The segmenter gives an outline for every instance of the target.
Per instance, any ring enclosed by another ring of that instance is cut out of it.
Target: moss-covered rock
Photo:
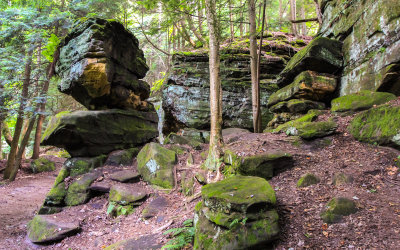
[[[334,198],[330,201],[328,203],[325,211],[321,213],[321,217],[325,223],[335,223],[340,222],[343,216],[347,216],[356,212],[357,212],[357,208],[355,202],[349,199],[341,197],[337,197],[339,198]]]
[[[307,114],[300,117],[292,121],[287,122],[276,127],[275,129],[267,127],[264,131],[264,133],[271,132],[273,133],[286,132],[288,128],[293,127],[295,127],[305,122],[311,122],[318,118],[318,116],[322,114],[324,112],[317,110],[311,110],[307,112]]]
[[[316,184],[317,184],[321,181],[320,180],[318,177],[313,174],[309,173],[307,173],[300,178],[297,183],[297,187],[305,187],[310,186]]]
[[[102,167],[107,157],[106,155],[99,155],[101,156],[93,157],[78,157],[70,158],[65,161],[63,165],[67,170],[68,168],[69,176],[73,177],[90,172],[92,170],[97,168]]]
[[[195,138],[182,135],[179,135],[175,133],[170,133],[167,138],[166,137],[164,143],[167,144],[175,144],[188,145],[197,150],[200,150],[201,148],[202,143],[205,141],[196,139]]]
[[[215,183],[208,184],[202,187],[202,195],[203,201],[199,202],[195,207],[195,223],[196,231],[194,249],[240,249],[262,245],[267,243],[276,237],[279,232],[278,219],[278,215],[273,208],[276,202],[275,192],[266,180],[262,178],[249,176],[234,176]]]
[[[101,176],[101,172],[93,171],[95,172],[88,173],[79,177],[68,186],[67,195],[66,193],[65,199],[64,201],[67,206],[73,206],[80,205],[85,203],[89,200],[90,196],[90,191],[89,187],[97,178]]]
[[[271,206],[275,204],[276,202],[275,192],[268,182],[263,178],[251,176],[234,176],[215,183],[208,184],[202,187],[202,197],[206,206],[215,211],[220,211],[226,213],[235,212],[248,213],[252,211],[252,209]]]
[[[110,190],[109,199],[111,202],[115,202],[119,204],[124,205],[135,203],[137,203],[137,202],[141,204],[143,201],[147,196],[147,192],[144,190],[132,187],[132,186],[124,184],[118,184],[113,186],[112,186]]]
[[[43,135],[41,145],[51,145],[64,148],[69,152],[72,157],[87,156],[98,156],[116,150],[136,147],[146,143],[158,136],[158,115],[154,112],[143,112],[132,110],[123,110],[111,109],[113,110],[89,111],[78,111],[60,116],[56,116],[52,118],[49,125]]]
[[[336,122],[330,121],[324,121],[322,122],[304,122],[296,124],[296,126],[291,127],[287,129],[286,134],[291,135],[297,135],[303,139],[308,140],[324,137],[332,134],[336,132],[337,126]]]
[[[175,164],[177,160],[176,153],[163,147],[159,144],[155,143],[149,143],[144,146],[137,156],[138,168],[139,173],[141,174],[144,180],[152,184],[165,188],[170,189],[174,187],[174,176],[173,169]]]
[[[66,237],[75,233],[79,232],[80,227],[78,222],[70,222],[68,223],[56,220],[53,216],[49,215],[37,215],[27,224],[27,230],[28,238],[34,243],[48,243],[64,239]]]
[[[140,174],[135,170],[129,169],[125,169],[127,170],[123,170],[115,172],[110,175],[110,179],[116,181],[124,183],[127,182],[138,182],[140,178]]]
[[[62,182],[58,184],[54,186],[53,186],[47,195],[45,199],[45,200],[44,204],[50,206],[62,206],[64,203],[64,199],[67,193],[66,186],[64,182]]]
[[[396,148],[400,148],[400,107],[394,107],[382,106],[384,107],[375,108],[368,110],[356,115],[352,121],[349,127],[350,132],[357,140],[373,144],[386,145],[391,146]]]
[[[194,194],[194,177],[190,176],[185,176],[187,175],[183,173],[181,176],[181,188],[183,195],[188,196],[190,196]]]
[[[331,112],[338,112],[357,111],[369,109],[376,105],[380,105],[397,98],[396,96],[390,93],[382,92],[375,92],[367,90],[363,90],[357,93],[339,97],[331,101]]]
[[[326,73],[333,74],[339,71],[343,64],[342,46],[342,42],[335,40],[323,37],[318,37],[313,40],[304,48],[297,53],[288,63],[281,73],[278,79],[278,85],[281,87],[285,86],[291,83],[296,76],[303,71],[310,70],[322,73]]]
[[[124,150],[120,150],[112,152],[109,154],[107,159],[105,163],[106,165],[123,166],[127,166],[132,165],[134,157],[136,157],[140,150],[140,148],[136,147],[134,148]]]
[[[95,110],[111,108],[145,110],[153,109],[152,105],[144,101],[149,97],[150,91],[150,86],[145,82],[139,79],[143,78],[148,70],[143,52],[139,47],[139,43],[135,36],[120,23],[114,20],[106,20],[98,18],[89,18],[78,21],[69,33],[60,43],[60,60],[57,61],[56,68],[56,72],[61,78],[58,88],[62,92],[70,95],[90,110]]]
[[[301,114],[306,113],[310,110],[315,109],[320,110],[325,109],[325,104],[321,102],[317,102],[309,100],[301,99],[290,99],[292,100],[277,103],[270,108],[271,112],[278,113],[286,113]]]
[[[348,184],[352,183],[354,179],[353,178],[352,176],[342,173],[336,173],[333,177],[332,179],[332,183],[337,186],[342,186],[340,185]]]
[[[41,157],[39,158],[31,161],[31,162],[30,166],[33,173],[37,173],[53,171],[55,170],[55,163],[45,158]]]
[[[280,89],[270,96],[268,103],[268,108],[280,102],[287,101],[291,99],[304,99],[316,101],[328,101],[327,98],[335,91],[337,84],[337,79],[330,75],[326,75],[311,71],[305,71],[297,75],[293,82],[286,86]]]
[[[164,210],[168,205],[169,204],[167,199],[166,198],[162,196],[158,196],[147,205],[142,211],[142,216],[144,219],[148,219],[155,216],[160,212]]]

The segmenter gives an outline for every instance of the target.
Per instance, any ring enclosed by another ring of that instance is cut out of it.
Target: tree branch
[[[311,18],[307,19],[293,20],[290,20],[291,23],[297,23],[312,22],[318,22],[318,18]]]

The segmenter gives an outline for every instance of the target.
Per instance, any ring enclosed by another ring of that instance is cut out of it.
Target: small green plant
[[[160,72],[162,75],[164,77],[152,83],[151,91],[151,95],[152,94],[160,90],[162,87],[166,78],[166,73],[164,72]]]
[[[247,217],[243,218],[242,220],[236,219],[233,220],[229,226],[229,228],[233,228],[238,225],[241,224],[243,226],[245,225],[248,219]]]
[[[178,249],[182,249],[193,242],[194,237],[195,233],[195,230],[192,218],[187,220],[183,222],[183,227],[179,228],[173,228],[168,230],[164,232],[165,235],[169,235],[173,238],[165,244],[162,248],[163,249],[173,250]]]

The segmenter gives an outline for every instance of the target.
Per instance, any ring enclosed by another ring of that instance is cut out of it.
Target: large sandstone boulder
[[[165,148],[159,144],[155,143],[149,143],[142,148],[137,157],[138,169],[144,180],[154,185],[159,186],[163,188],[169,189],[173,188],[175,183],[174,174],[174,166],[177,160],[176,153],[173,151]]]
[[[163,91],[163,108],[166,113],[165,119],[167,128],[178,127],[187,127],[201,129],[207,129],[210,125],[209,90],[209,73],[208,54],[199,52],[193,53],[176,53],[172,59],[172,69],[168,78],[166,87]],[[223,93],[223,127],[252,128],[251,82],[249,46],[248,41],[239,41],[231,46],[221,48],[221,78]],[[275,79],[277,75],[285,66],[287,62],[305,43],[300,44],[290,43],[286,36],[273,36],[264,41],[263,48],[263,55],[261,62],[260,90],[262,120],[264,127],[273,116],[266,106],[270,95],[277,90]]]
[[[374,108],[363,112],[355,116],[350,125],[349,129],[352,135],[358,140],[363,142],[367,142],[373,144],[385,145],[400,149],[400,107],[393,107],[383,106],[378,108]]]
[[[61,240],[68,236],[79,232],[80,226],[78,221],[68,222],[57,219],[50,215],[37,215],[27,224],[27,230],[28,238],[34,243],[48,243],[56,241]]]
[[[362,91],[355,93],[339,97],[331,101],[331,111],[336,112],[358,111],[367,109],[371,108],[375,105],[379,105],[398,98],[394,94],[383,92],[375,92],[367,90],[362,90]]]
[[[344,68],[341,77],[340,95],[346,95],[364,90],[381,91],[390,92],[400,96],[400,77],[399,73],[400,65],[400,1],[396,0],[366,0],[362,1],[344,0],[323,0],[321,5],[323,14],[323,22],[319,32],[321,36],[327,37],[343,41]]]
[[[125,29],[121,23],[113,21],[96,18],[91,18],[78,22],[60,44],[60,55],[56,67],[56,73],[61,77],[61,81],[58,87],[60,91],[70,95],[87,108],[91,110],[114,108],[144,110],[153,110],[152,105],[143,100],[149,97],[150,89],[149,84],[139,79],[143,78],[148,70],[143,52],[139,47],[139,43],[132,33]]]
[[[276,238],[279,232],[278,215],[274,207],[276,203],[276,199],[274,190],[265,179],[257,177],[247,176],[235,176],[221,181],[203,186],[202,191],[202,195],[203,201],[197,204],[195,210],[195,234],[194,249],[249,249],[264,246]]]
[[[158,122],[158,115],[154,112],[142,112],[134,110],[125,111],[113,109],[114,110],[94,111],[79,111],[68,114],[61,114],[53,117],[42,137],[42,145],[51,145],[64,148],[74,157],[79,156],[96,156],[120,149],[130,148],[144,144],[158,136],[158,132],[157,128]]]
[[[286,86],[291,83],[297,75],[304,71],[308,70],[315,71],[320,73],[324,73],[333,74],[338,73],[343,65],[342,44],[341,42],[327,38],[322,37],[318,37],[313,40],[303,49],[292,58],[280,74],[277,82],[280,87]]]

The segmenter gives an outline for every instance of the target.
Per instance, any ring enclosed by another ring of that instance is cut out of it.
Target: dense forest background
[[[196,49],[207,49],[209,37],[207,26],[204,0],[182,1],[173,0],[169,1],[148,0],[140,1],[116,0],[112,1],[102,0],[59,0],[55,1],[45,0],[28,1],[24,0],[1,0],[0,5],[0,68],[0,93],[1,123],[0,158],[8,154],[16,129],[21,131],[18,141],[22,150],[19,155],[37,158],[42,128],[46,123],[48,117],[65,110],[73,111],[85,108],[70,97],[57,91],[58,78],[54,76],[54,65],[58,43],[78,19],[93,17],[99,17],[118,20],[138,38],[150,69],[145,79],[151,86],[159,87],[168,71],[172,54],[177,51],[190,51]],[[318,3],[312,0],[267,0],[266,5],[265,25],[264,32],[269,31],[291,32],[299,36],[316,34],[318,28],[317,15]],[[220,25],[220,40],[230,44],[236,38],[249,36],[248,0],[225,0],[215,2]],[[257,32],[261,32],[263,1],[255,1]],[[290,20],[307,20],[311,21],[295,23]]]

